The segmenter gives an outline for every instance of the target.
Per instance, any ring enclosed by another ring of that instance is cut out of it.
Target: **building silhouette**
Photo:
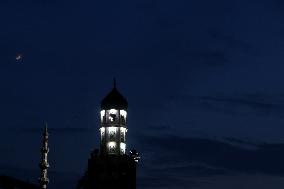
[[[127,116],[128,101],[117,91],[115,79],[114,82],[114,86],[110,93],[101,101],[100,122],[100,150],[95,149],[91,154],[91,156],[88,161],[87,171],[83,177],[78,183],[77,188],[88,189],[136,189],[136,165],[140,156],[135,150],[131,150],[128,154],[126,150]]]

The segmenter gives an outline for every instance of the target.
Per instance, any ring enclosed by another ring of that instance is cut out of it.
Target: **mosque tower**
[[[100,122],[100,151],[102,155],[124,155],[126,152],[126,134],[127,130],[126,126],[127,112],[128,105],[127,101],[118,91],[116,87],[116,83],[114,79],[114,85],[112,91],[103,99],[101,103]]]
[[[118,90],[116,84],[115,79],[113,88],[101,102],[100,121],[100,150],[95,150],[91,153],[91,157],[88,161],[88,168],[83,178],[79,182],[77,188],[90,189],[136,189],[136,165],[140,156],[135,150],[131,150],[128,154],[126,150],[127,145],[126,141],[127,125],[127,113],[128,103]]]
[[[39,179],[40,189],[46,189],[49,182],[49,180],[47,176],[47,169],[49,168],[48,157],[49,148],[48,147],[48,133],[47,124],[45,124],[45,127],[43,135],[43,145],[41,149],[41,160],[39,164],[40,170],[40,177]]]

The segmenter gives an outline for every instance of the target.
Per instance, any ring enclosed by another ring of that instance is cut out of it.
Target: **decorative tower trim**
[[[48,157],[49,148],[48,147],[48,135],[47,123],[45,123],[45,126],[43,136],[41,152],[41,160],[39,164],[40,170],[40,177],[39,179],[40,189],[46,189],[49,182],[49,180],[47,174],[47,169],[49,168]]]

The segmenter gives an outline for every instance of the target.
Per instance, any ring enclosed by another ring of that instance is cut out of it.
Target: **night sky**
[[[281,0],[195,0],[99,0],[0,0],[0,173],[35,182],[39,175],[38,163],[40,159],[41,136],[44,121],[48,122],[50,135],[49,173],[51,189],[58,188],[66,189],[73,188],[86,169],[89,156],[92,150],[99,147],[99,121],[100,101],[112,88],[112,79],[116,77],[118,90],[129,100],[127,149],[136,148],[142,156],[137,169],[137,181],[138,189],[229,189],[279,189],[284,187],[284,4]]]

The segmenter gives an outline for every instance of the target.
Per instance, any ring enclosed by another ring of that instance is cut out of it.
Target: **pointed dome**
[[[117,89],[116,86],[115,79],[114,81],[114,86],[112,90],[101,102],[101,109],[121,109],[126,110],[128,106],[128,102],[127,101],[120,93]]]

